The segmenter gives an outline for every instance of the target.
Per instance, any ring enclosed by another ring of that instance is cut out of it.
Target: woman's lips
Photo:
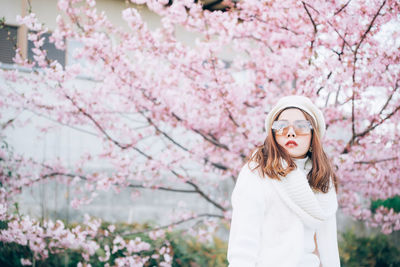
[[[285,144],[285,146],[290,147],[295,147],[299,145],[295,142],[296,141],[291,140],[289,141]]]

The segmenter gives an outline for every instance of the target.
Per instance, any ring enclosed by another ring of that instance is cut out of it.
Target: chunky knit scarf
[[[319,226],[317,225],[334,215],[338,207],[336,194],[334,184],[330,183],[331,185],[328,192],[326,193],[313,192],[308,183],[307,174],[311,168],[311,162],[306,158],[304,159],[296,159],[295,162],[297,166],[297,169],[289,173],[286,177],[282,177],[280,181],[272,178],[272,183],[283,201],[285,202],[287,206],[295,212],[307,226],[314,228]]]

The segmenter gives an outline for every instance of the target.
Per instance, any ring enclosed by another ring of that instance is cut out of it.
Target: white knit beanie
[[[299,108],[309,114],[313,118],[317,125],[318,131],[320,138],[324,136],[326,129],[325,121],[323,114],[319,108],[308,98],[304,96],[296,95],[292,95],[281,98],[268,114],[265,121],[265,129],[268,134],[273,122],[275,116],[281,111],[286,108],[293,107]]]

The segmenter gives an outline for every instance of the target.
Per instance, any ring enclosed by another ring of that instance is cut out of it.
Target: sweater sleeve
[[[318,250],[322,267],[340,267],[340,261],[338,248],[337,237],[337,230],[336,213],[331,216],[331,217],[321,224],[319,228],[316,231],[316,235]]]
[[[256,265],[261,245],[261,228],[266,204],[265,201],[265,195],[262,177],[252,172],[246,164],[240,172],[234,189],[231,197],[233,210],[231,224],[228,247],[228,255],[229,267],[253,267]]]

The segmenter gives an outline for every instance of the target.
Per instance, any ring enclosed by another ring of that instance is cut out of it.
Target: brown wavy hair
[[[270,178],[279,180],[297,167],[294,161],[286,151],[284,147],[280,146],[276,141],[274,132],[270,128],[263,145],[256,147],[249,156],[247,163],[255,162],[256,164],[253,170],[258,168],[261,173],[262,177],[266,176]],[[312,162],[312,167],[307,176],[310,187],[315,191],[327,193],[332,180],[337,192],[337,178],[329,161],[323,149],[319,135],[314,131],[318,131],[316,123],[310,115],[301,109],[297,108],[304,114],[307,120],[311,122],[313,128],[312,133],[311,144],[312,152],[308,151],[306,156],[310,158]],[[278,118],[283,111],[295,107],[289,107],[281,111],[275,116],[274,121]],[[288,167],[284,168],[282,165],[282,160],[286,161]]]

